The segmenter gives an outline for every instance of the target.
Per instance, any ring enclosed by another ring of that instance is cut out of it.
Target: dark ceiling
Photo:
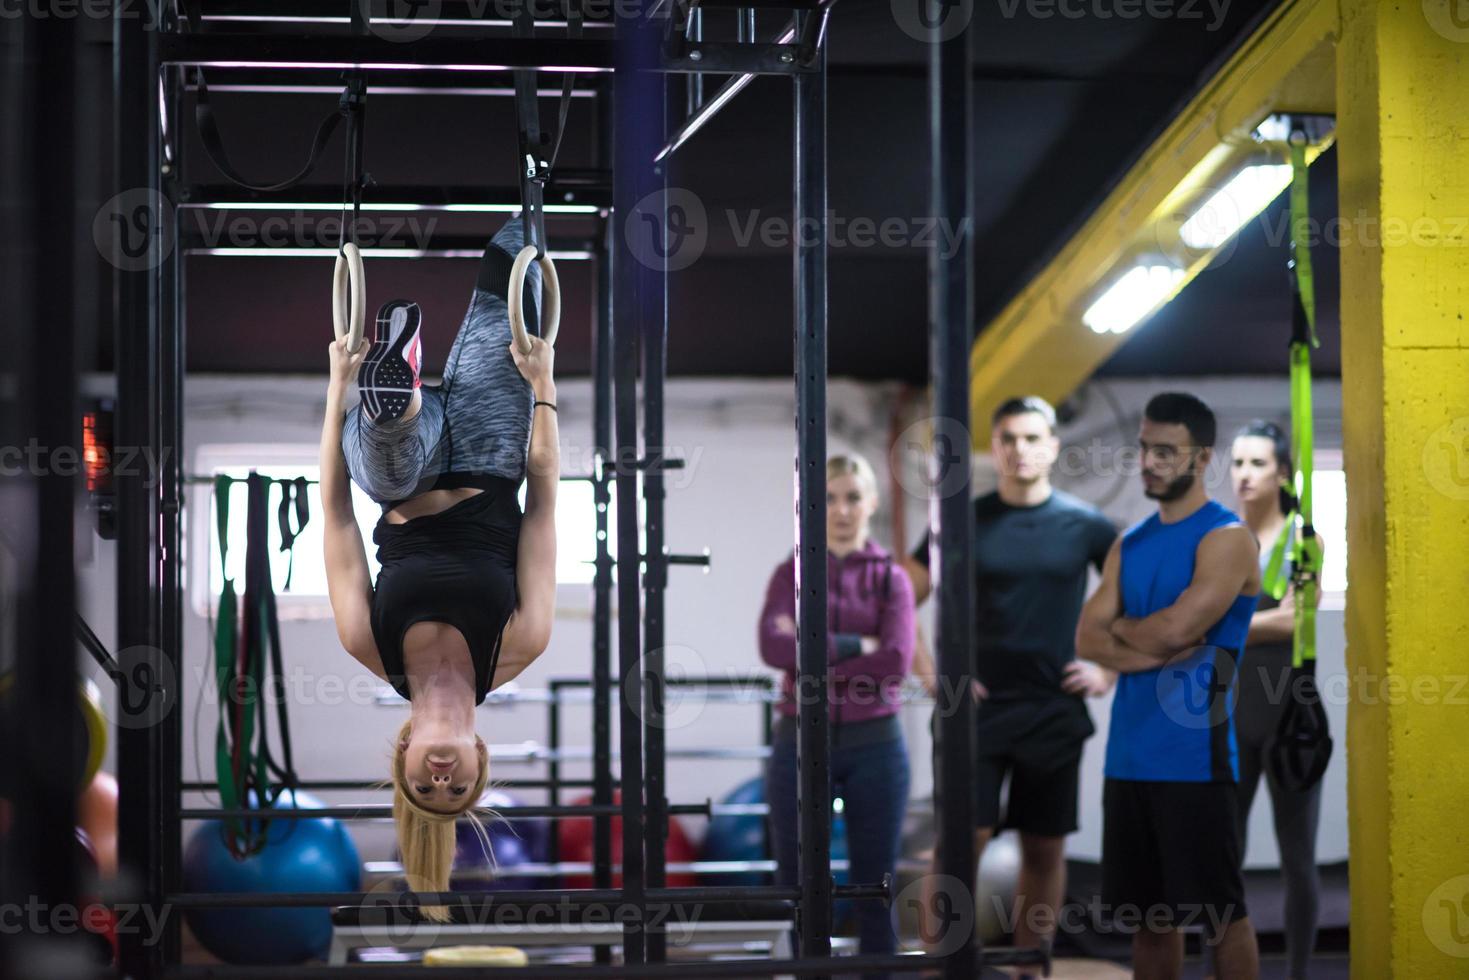
[[[986,0],[974,4],[977,314],[981,326],[1067,238],[1186,99],[1273,4],[1267,0],[1234,0],[1217,21],[1210,4],[1173,4],[1170,17],[1107,17],[1111,4]],[[673,375],[786,375],[791,370],[790,250],[739,237],[750,222],[779,231],[791,208],[791,102],[789,81],[759,78],[674,156],[670,183],[696,194],[706,213],[710,243],[695,263],[670,275],[669,367]],[[840,0],[830,28],[829,208],[843,221],[899,219],[906,235],[919,228],[928,209],[925,46],[897,27],[889,0]],[[1289,303],[1278,236],[1283,202],[1279,201],[1207,272],[1129,340],[1102,370],[1110,374],[1253,373],[1284,370]],[[187,261],[188,361],[195,371],[315,372],[324,370],[330,327],[330,259],[191,256]],[[514,110],[505,98],[369,95],[366,168],[383,187],[507,187],[514,181]],[[834,247],[830,254],[830,374],[921,382],[926,374],[926,258],[920,244]],[[240,170],[265,180],[295,171],[317,123],[335,104],[334,94],[227,94],[213,96],[226,143]],[[425,308],[428,369],[441,365],[468,298],[476,264],[466,259],[369,260],[369,307],[399,295],[417,299]],[[584,374],[589,368],[590,263],[561,263],[565,312],[557,355],[562,375]],[[1335,255],[1320,247],[1323,346],[1317,371],[1337,374]],[[592,165],[593,100],[575,101],[560,165],[576,169]],[[493,229],[483,215],[427,215],[398,235],[427,232],[473,242]],[[190,125],[184,149],[185,184],[221,184]],[[1335,155],[1329,154],[1313,169],[1315,214],[1335,214]],[[583,218],[552,222],[552,239],[584,240],[593,229]],[[330,186],[341,172],[341,136],[329,145],[319,182]],[[708,14],[709,34],[726,30],[719,14]],[[762,35],[775,29],[776,14],[762,14]],[[551,120],[556,101],[542,99],[543,119]],[[219,70],[211,84],[232,80]]]

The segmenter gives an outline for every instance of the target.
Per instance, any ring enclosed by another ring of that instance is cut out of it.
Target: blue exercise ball
[[[724,862],[769,860],[769,854],[766,836],[766,816],[758,814],[720,814],[713,817],[709,822],[702,849],[702,860]],[[741,784],[731,791],[721,800],[721,804],[760,804],[765,802],[763,777],[758,776]],[[756,871],[722,873],[711,877],[711,883],[740,886],[765,884],[767,880],[767,873]]]
[[[262,851],[238,861],[227,848],[224,822],[215,820],[201,823],[191,836],[183,856],[183,887],[190,892],[317,892],[358,891],[361,886],[361,868],[356,848],[344,824],[330,818],[271,820]],[[189,909],[186,916],[190,929],[208,951],[226,962],[240,964],[288,964],[326,957],[332,933],[329,908],[274,908],[270,909]],[[324,804],[307,794],[286,792],[275,803],[276,808],[318,809]]]

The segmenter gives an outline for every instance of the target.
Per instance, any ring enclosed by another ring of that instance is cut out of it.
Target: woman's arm
[[[1288,643],[1294,639],[1295,614],[1295,591],[1292,583],[1276,608],[1258,611],[1252,617],[1246,641],[1246,646],[1267,643]],[[1318,548],[1324,556],[1324,545],[1318,536]],[[1321,591],[1318,587],[1316,601],[1318,607],[1321,599]]]
[[[530,447],[527,460],[526,502],[520,528],[517,561],[518,604],[505,629],[500,659],[492,685],[503,684],[521,672],[545,650],[549,642],[555,610],[556,586],[556,500],[559,482],[559,432],[555,410],[545,405],[535,406]],[[520,372],[531,385],[536,401],[555,405],[557,393],[552,374],[554,350],[539,338],[531,338],[532,352],[523,355],[512,342],[511,353]]]
[[[372,588],[364,547],[353,509],[350,483],[341,446],[346,397],[350,382],[370,346],[364,343],[357,354],[346,353],[344,340],[330,344],[331,378],[328,388],[319,455],[325,566],[329,596],[340,642],[346,651],[380,678],[385,676],[372,633],[370,619]]]
[[[866,675],[883,680],[900,680],[907,675],[913,663],[915,642],[915,621],[913,588],[907,574],[900,565],[894,565],[889,590],[881,609],[877,636],[862,636],[861,654],[842,658],[832,664],[832,675],[839,677]]]

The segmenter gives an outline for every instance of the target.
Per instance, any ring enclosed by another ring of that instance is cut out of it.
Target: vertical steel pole
[[[645,462],[643,481],[645,555],[644,586],[644,659],[647,815],[644,836],[648,887],[663,888],[666,877],[665,842],[669,831],[666,792],[666,726],[664,678],[665,668],[665,629],[664,614],[668,564],[664,550],[664,386],[666,371],[667,322],[667,270],[646,269],[643,276],[645,301],[641,304],[641,345],[643,386],[643,455]],[[656,122],[654,133],[660,144],[665,132],[664,121],[667,105],[668,76],[656,75],[659,97],[655,106],[644,106],[643,112]],[[649,929],[648,948],[650,963],[666,960],[666,934],[660,929]],[[667,190],[666,165],[657,165],[653,182],[654,193]]]
[[[163,681],[173,691],[181,690],[184,661],[183,632],[182,518],[183,488],[185,349],[185,250],[174,246],[161,267],[159,404],[160,420],[160,451],[157,476],[161,492],[160,537],[160,645],[164,653],[161,663],[168,672]],[[162,755],[159,760],[162,885],[165,895],[181,887],[182,826],[179,814],[182,806],[183,712],[175,709],[159,720]],[[168,95],[165,104],[174,151],[181,157],[183,149],[182,130],[183,68],[170,67],[163,73]],[[161,186],[171,209],[178,203],[178,188],[183,187],[182,159],[161,160]],[[170,915],[164,924],[163,953],[166,964],[177,964],[181,960],[179,916]],[[174,209],[174,244],[180,240],[181,211]]]
[[[160,915],[165,891],[163,841],[164,738],[152,708],[164,681],[155,674],[161,651],[159,588],[160,489],[145,467],[134,465],[115,474],[117,505],[117,595],[118,657],[125,678],[118,691],[119,871],[133,887],[128,899],[150,905]],[[126,211],[119,220],[145,223],[142,251],[115,265],[115,304],[117,385],[116,444],[144,460],[159,460],[159,349],[161,317],[158,266],[164,261],[162,229],[168,220],[157,197],[159,128],[156,33],[134,12],[119,7],[114,18],[114,81],[115,177]],[[152,977],[162,973],[166,949],[141,930],[119,936],[120,965],[125,976]]]
[[[74,250],[78,229],[75,180],[76,22],[23,15],[14,21],[0,55],[17,60],[6,73],[8,122],[4,156],[7,284],[18,288],[7,295],[5,384],[0,386],[5,444],[25,459],[0,478],[0,505],[8,553],[0,556],[0,576],[14,621],[0,624],[7,656],[3,666],[15,671],[3,724],[8,785],[1,789],[11,802],[13,822],[0,863],[7,920],[0,975],[57,979],[86,967],[85,948],[79,939],[47,924],[76,906],[78,875],[74,837],[76,788],[70,762],[75,752],[78,647],[72,629],[76,603],[74,542],[81,435],[78,401]]]
[[[971,216],[973,212],[972,59],[968,28],[954,38],[930,44],[929,85],[932,214],[958,233],[956,249],[929,251],[931,335],[930,369],[934,390],[934,452],[930,506],[931,556],[936,603],[935,646],[941,683],[936,740],[935,801],[938,823],[938,865],[944,879],[936,893],[947,903],[973,903],[976,863],[973,841],[972,765],[975,752],[974,706],[968,681],[972,674],[974,586],[972,570],[973,511],[970,499],[970,400],[968,368],[972,338],[974,273]],[[972,977],[975,970],[975,937],[971,928],[961,936],[948,935],[961,919],[942,907],[939,946],[951,951],[944,966],[945,980]],[[963,482],[947,478],[959,466]]]
[[[794,253],[794,321],[796,425],[795,537],[798,645],[798,835],[800,859],[799,956],[829,957],[832,919],[830,755],[827,654],[826,428],[827,348],[826,83],[825,46],[816,50],[818,72],[794,75],[794,208],[797,224]]]
[[[646,882],[644,845],[643,696],[639,578],[641,559],[638,525],[637,341],[646,303],[649,268],[635,257],[614,263],[612,343],[617,511],[617,576],[621,710],[620,719],[624,901],[632,912],[624,933],[624,961],[629,964],[645,963]],[[647,69],[657,63],[659,35],[640,15],[618,18],[614,105],[614,163],[613,167],[614,249],[627,243],[638,205],[651,188],[651,169],[659,130],[648,110],[659,102],[663,81]]]
[[[593,349],[593,432],[596,457],[594,492],[597,543],[594,586],[593,689],[592,718],[594,754],[593,775],[593,802],[600,805],[612,804],[611,745],[611,710],[612,656],[611,627],[613,568],[608,538],[613,471],[608,462],[613,459],[612,436],[612,354],[611,349],[614,222],[609,214],[603,220],[601,238],[595,251],[597,295]],[[610,817],[594,817],[594,888],[612,887],[612,825]],[[604,81],[598,89],[596,135],[596,166],[611,167],[612,127],[612,86]],[[595,951],[598,963],[611,963],[611,947],[599,944]]]

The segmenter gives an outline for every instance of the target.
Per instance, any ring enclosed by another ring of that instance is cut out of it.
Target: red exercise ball
[[[560,818],[557,834],[559,860],[565,862],[593,862],[593,846],[594,822],[590,817]],[[665,843],[665,857],[668,864],[690,862],[695,859],[694,849],[677,819],[669,818],[670,831]],[[615,866],[622,861],[622,826],[620,817],[613,817],[611,822],[612,848],[612,860]],[[666,882],[668,887],[683,887],[697,884],[696,876],[685,871],[666,875]],[[594,888],[594,879],[589,875],[565,875],[562,884],[567,888]],[[569,802],[575,806],[589,805],[593,798],[589,795],[584,795]],[[622,887],[622,874],[614,874],[612,887]],[[620,803],[620,792],[615,792],[614,803]]]

